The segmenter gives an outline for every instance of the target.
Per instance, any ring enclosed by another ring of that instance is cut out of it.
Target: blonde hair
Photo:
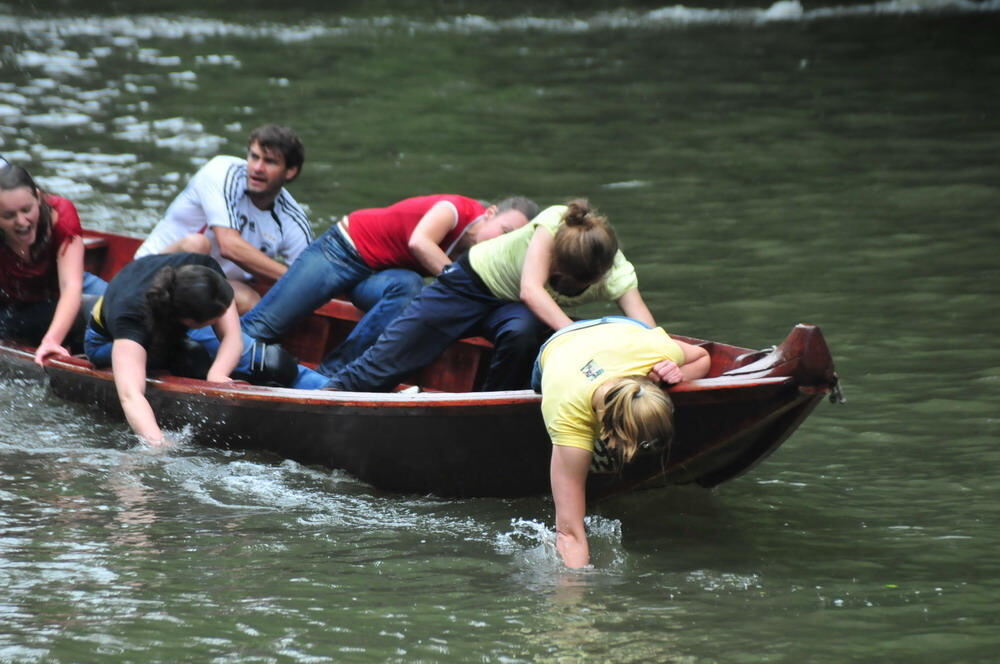
[[[601,437],[609,449],[615,450],[622,463],[627,463],[639,452],[647,449],[658,450],[665,448],[673,437],[673,404],[668,394],[656,383],[644,376],[626,376],[611,379],[611,385],[605,394],[603,410],[600,414]]]
[[[590,205],[586,199],[578,199],[569,202],[561,224],[554,238],[552,261],[553,268],[583,285],[593,284],[611,269],[619,246],[616,234],[606,218]]]

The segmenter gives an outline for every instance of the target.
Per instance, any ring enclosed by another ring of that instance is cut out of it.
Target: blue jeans
[[[88,325],[85,335],[84,348],[88,359],[98,368],[111,367],[112,339],[98,332]],[[328,378],[300,364],[298,375],[291,387],[298,389],[319,389],[328,383]],[[218,351],[220,343],[211,326],[188,331],[187,336],[198,343],[214,358]],[[233,377],[244,379],[252,377],[252,359],[254,340],[244,333],[242,337],[243,343],[243,352],[239,362],[233,373]]]
[[[540,347],[532,369],[530,384],[532,389],[537,393],[542,394],[541,383],[542,374],[541,361],[541,356],[547,345],[556,338],[566,333],[603,324],[625,322],[636,324],[651,330],[649,325],[641,321],[623,316],[612,315],[603,317],[599,319],[590,319],[578,321],[562,328],[551,335]]]
[[[347,391],[377,391],[391,389],[405,376],[430,364],[454,341],[464,336],[476,334],[487,337],[495,344],[489,372],[481,389],[485,391],[519,389],[526,388],[532,360],[547,328],[521,301],[513,302],[497,298],[483,289],[474,277],[460,264],[452,264],[443,271],[438,280],[427,286],[402,314],[392,322],[374,345],[330,380],[329,388]]]
[[[340,293],[347,293],[355,306],[367,312],[340,346],[325,357],[318,371],[332,376],[373,344],[389,323],[399,315],[423,287],[423,277],[410,270],[400,269],[374,270],[365,263],[355,248],[349,244],[335,224],[306,248],[256,306],[241,318],[243,330],[253,338],[265,341],[279,341],[298,321]]]
[[[107,288],[108,283],[99,277],[88,272],[84,272],[83,279],[83,293],[90,295],[103,295]]]

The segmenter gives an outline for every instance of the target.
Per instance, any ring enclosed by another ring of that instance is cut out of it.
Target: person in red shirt
[[[107,285],[103,280],[84,272],[84,250],[81,225],[75,206],[67,199],[43,192],[24,167],[8,164],[0,167],[0,337],[36,346],[35,361],[40,365],[49,357],[69,357],[69,348],[78,349],[82,341],[85,320],[80,309],[85,294],[99,296]]]
[[[370,347],[385,328],[422,289],[424,276],[436,276],[455,259],[475,244],[524,226],[539,211],[536,203],[521,197],[508,198],[494,205],[485,205],[476,200],[459,195],[442,194],[408,198],[387,207],[357,210],[342,218],[306,249],[257,305],[242,318],[242,327],[249,337],[262,342],[277,342],[296,322],[338,294],[346,294],[356,306],[367,312],[344,342],[324,359],[318,370],[329,377]]]

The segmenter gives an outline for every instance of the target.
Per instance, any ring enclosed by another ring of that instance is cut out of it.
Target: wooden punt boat
[[[530,391],[472,392],[488,363],[489,343],[473,337],[454,344],[437,362],[408,380],[423,387],[420,393],[343,393],[262,387],[243,384],[221,385],[166,375],[150,376],[146,393],[162,424],[169,428],[191,427],[193,441],[208,445],[265,451],[306,464],[342,469],[381,490],[453,497],[513,497],[548,493],[549,442],[540,413],[540,397]],[[680,336],[707,349],[713,361],[708,377],[669,389],[676,406],[676,435],[667,456],[642,459],[627,466],[620,474],[590,476],[587,496],[593,500],[641,487],[693,483],[709,488],[747,472],[776,449],[794,431],[825,395],[840,398],[833,362],[820,329],[811,325],[797,325],[780,345],[763,351]],[[110,371],[94,369],[84,358],[48,362],[43,372],[54,394],[69,401],[94,405],[114,417],[123,418]],[[361,314],[349,304],[335,299],[319,309],[285,338],[285,346],[306,363],[315,363],[345,336]],[[140,240],[115,234],[87,232],[86,268],[108,279],[129,261]],[[0,371],[44,375],[32,361],[32,348],[0,341]]]

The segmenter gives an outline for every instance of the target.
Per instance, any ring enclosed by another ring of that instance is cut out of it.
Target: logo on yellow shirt
[[[591,381],[603,374],[605,370],[597,365],[594,360],[589,360],[580,370],[586,379]]]

